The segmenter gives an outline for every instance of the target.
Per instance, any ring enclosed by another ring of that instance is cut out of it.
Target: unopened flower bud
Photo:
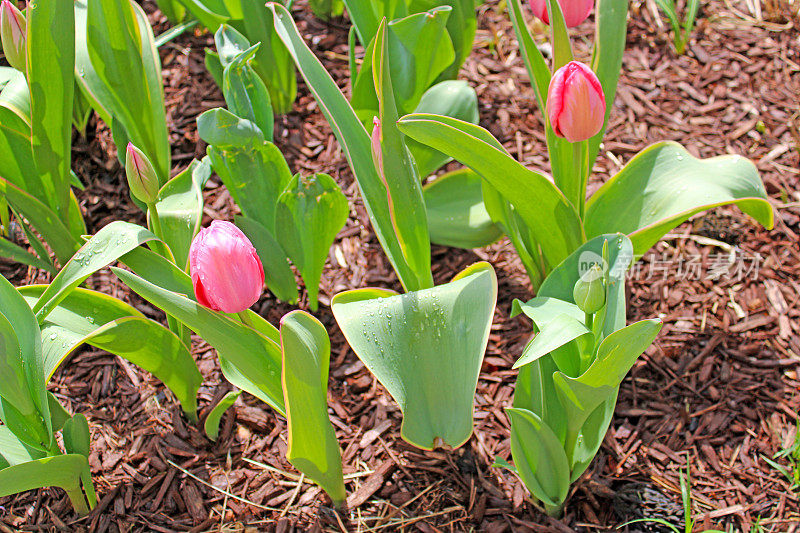
[[[131,143],[127,145],[125,166],[127,179],[131,193],[135,198],[148,205],[155,203],[159,192],[159,182],[155,170],[153,166],[145,154]]]
[[[579,25],[587,18],[593,6],[594,0],[558,0],[567,27],[571,28]],[[531,0],[530,3],[534,15],[545,23],[549,25],[549,17],[546,0]]]
[[[605,305],[606,299],[606,294],[603,271],[601,267],[595,264],[589,270],[584,273],[574,286],[573,295],[576,304],[584,313],[591,314],[595,314]]]
[[[547,113],[552,128],[556,135],[564,138],[573,143],[586,140],[597,134],[603,126],[605,120],[606,104],[602,87],[596,75],[588,66],[576,61],[572,61],[556,71],[549,85],[547,101]]]
[[[189,255],[190,271],[196,298],[200,304],[211,309],[228,313],[238,313],[244,311],[257,302],[262,292],[265,278],[262,263],[254,247],[244,233],[231,222],[214,220],[209,227],[200,231],[191,244]]]
[[[26,43],[27,39],[26,28],[26,20],[23,14],[8,0],[2,0],[0,7],[0,41],[6,59],[10,65],[19,71],[26,72]]]

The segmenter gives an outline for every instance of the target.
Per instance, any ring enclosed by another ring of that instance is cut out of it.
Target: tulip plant
[[[133,290],[199,335],[217,350],[223,375],[235,386],[256,396],[287,418],[289,433],[288,460],[327,492],[336,506],[341,506],[345,499],[340,450],[327,414],[327,390],[330,344],[327,332],[321,323],[309,314],[297,311],[284,316],[279,330],[249,308],[261,297],[264,283],[264,269],[255,248],[242,231],[230,222],[216,220],[193,239],[189,252],[190,276],[156,254],[140,248],[134,254],[128,253],[120,258],[132,271],[112,267],[116,275]],[[238,392],[226,397],[208,416],[204,425],[210,437],[216,438],[221,415],[233,402]]]
[[[309,176],[292,175],[287,162],[277,147],[272,143],[274,123],[266,88],[251,66],[260,45],[251,46],[247,39],[233,28],[222,24],[215,37],[223,65],[223,92],[229,109],[218,108],[207,111],[198,118],[198,134],[209,144],[208,155],[213,167],[243,212],[236,222],[255,242],[265,268],[268,286],[279,299],[293,303],[299,298],[294,276],[286,258],[291,260],[300,272],[307,288],[311,310],[316,310],[318,290],[323,267],[333,240],[346,221],[349,211],[346,198],[333,178],[325,174]]]
[[[371,52],[361,69],[370,69],[379,106],[371,135],[335,83],[302,40],[288,11],[278,4],[269,4],[275,15],[276,30],[285,43],[343,148],[359,186],[374,228],[407,293],[400,294],[384,289],[359,289],[337,294],[330,304],[337,322],[356,354],[384,385],[403,410],[402,437],[419,448],[458,447],[467,441],[472,432],[473,398],[497,297],[497,281],[492,267],[485,262],[470,266],[447,284],[434,286],[430,268],[430,242],[425,199],[418,170],[403,136],[396,127],[398,112],[388,26],[385,18],[378,27]]]
[[[329,20],[332,18],[341,16],[343,13],[344,5],[342,0],[310,0],[309,3],[314,14],[318,17],[324,20]]]
[[[295,72],[289,55],[274,31],[271,11],[264,8],[264,1],[257,0],[158,0],[158,4],[163,13],[176,23],[189,16],[197,20],[211,32],[216,33],[223,24],[233,27],[253,43],[261,43],[252,61],[252,68],[268,89],[270,100],[275,113],[284,114],[289,112],[296,97],[297,90]],[[206,66],[219,87],[223,88],[223,71],[225,66],[220,51],[206,50]]]
[[[575,61],[560,2],[547,0],[553,50],[552,72],[525,25],[520,0],[509,0],[508,5],[539,107],[543,113],[553,178],[518,164],[486,129],[456,119],[415,113],[402,118],[398,126],[403,133],[462,162],[483,178],[483,201],[493,221],[501,227],[515,245],[535,289],[541,285],[548,273],[587,240],[603,234],[621,232],[630,236],[636,256],[644,255],[663,235],[693,215],[717,206],[734,203],[769,229],[773,224],[773,213],[755,165],[740,156],[725,156],[704,160],[697,159],[675,142],[659,142],[638,153],[587,200],[587,182],[596,158],[616,90],[625,40],[627,0],[600,0],[597,5],[595,47],[591,66]],[[591,0],[568,2],[570,23],[580,24],[591,9]],[[533,2],[535,13],[539,2]]]

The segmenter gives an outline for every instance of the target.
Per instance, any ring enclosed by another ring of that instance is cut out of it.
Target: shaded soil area
[[[616,414],[597,459],[573,488],[563,520],[548,519],[529,500],[522,482],[509,472],[491,467],[495,457],[510,459],[509,423],[503,409],[511,404],[516,373],[510,369],[532,332],[526,318],[509,318],[511,301],[533,296],[523,268],[506,239],[485,249],[470,251],[433,247],[435,281],[444,283],[475,260],[490,260],[499,274],[500,296],[475,400],[475,434],[465,446],[452,452],[416,450],[399,439],[400,410],[348,347],[327,306],[333,293],[366,285],[401,289],[375,237],[346,161],[302,79],[294,113],[278,119],[275,139],[296,172],[327,172],[336,178],[351,201],[351,216],[331,250],[322,281],[320,318],[331,333],[332,347],[329,401],[342,450],[351,511],[345,517],[332,513],[320,488],[303,481],[286,460],[285,421],[246,393],[225,417],[216,444],[182,417],[179,406],[159,381],[119,358],[94,349],[81,349],[61,367],[50,388],[71,411],[86,413],[92,431],[91,467],[101,503],[87,518],[75,517],[62,490],[46,489],[0,499],[0,531],[382,531],[606,531],[635,518],[663,518],[683,528],[679,477],[689,464],[697,528],[786,532],[800,530],[800,489],[767,461],[794,443],[800,406],[800,250],[797,243],[800,230],[800,22],[784,1],[753,10],[751,1],[705,1],[687,54],[676,58],[669,45],[668,28],[656,18],[652,2],[634,2],[621,82],[610,127],[589,190],[593,190],[645,146],[660,140],[677,140],[699,158],[731,153],[751,158],[759,168],[776,211],[776,229],[767,231],[736,209],[721,209],[680,226],[638,263],[629,280],[629,320],[660,316],[666,326],[623,383]],[[533,168],[548,170],[542,122],[502,1],[492,0],[481,5],[476,48],[461,74],[478,90],[482,122],[518,159]],[[225,103],[203,65],[204,48],[213,46],[212,37],[200,32],[183,35],[161,49],[175,170],[206,152],[194,125],[198,113]],[[143,214],[131,203],[107,127],[93,118],[86,137],[74,139],[74,168],[88,186],[79,196],[91,232],[117,219],[143,223]],[[314,20],[304,0],[292,8],[302,33],[342,87],[348,90],[347,23]],[[197,337],[193,352],[205,380],[200,390],[201,417],[230,387],[221,376],[214,350]],[[90,278],[88,285],[130,302],[155,319],[164,315],[128,291],[107,269]],[[231,219],[238,209],[214,177],[206,190],[205,220]],[[0,262],[1,273],[19,284],[48,282],[46,273]],[[256,308],[273,323],[292,308],[266,294]],[[588,59],[591,23],[578,28],[577,58]],[[169,27],[152,4],[145,3],[158,34]],[[666,531],[663,526],[634,524],[623,531]],[[791,469],[785,457],[775,462]]]

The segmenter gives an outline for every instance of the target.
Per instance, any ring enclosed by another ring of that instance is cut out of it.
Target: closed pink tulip
[[[209,227],[200,231],[191,244],[189,256],[191,276],[197,301],[202,305],[217,311],[228,313],[238,313],[247,309],[257,301],[261,295],[265,279],[262,264],[253,246],[244,233],[233,224],[225,221],[213,221]]]
[[[602,87],[595,73],[589,67],[579,62],[573,61],[556,71],[549,85],[547,101],[547,111],[551,126],[557,136],[562,137],[573,143],[589,139],[598,133],[604,124],[606,107],[605,99]]]
[[[571,28],[580,25],[588,16],[593,6],[594,0],[558,0],[567,27]],[[549,17],[546,0],[531,0],[530,3],[534,15],[545,23],[549,25]]]
[[[15,5],[8,0],[3,0],[0,4],[0,40],[6,59],[11,66],[23,72],[26,72],[26,20],[24,16]]]

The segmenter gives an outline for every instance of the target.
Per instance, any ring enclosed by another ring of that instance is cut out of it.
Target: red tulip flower
[[[589,67],[579,62],[573,61],[556,71],[549,85],[547,101],[547,113],[552,127],[556,135],[564,138],[573,143],[589,139],[598,133],[604,124],[606,108],[605,98],[602,87],[595,73]]]
[[[262,264],[255,249],[244,233],[233,224],[225,221],[213,221],[209,227],[200,231],[191,244],[189,256],[191,276],[197,301],[203,306],[227,313],[239,313],[249,308],[260,298],[264,283],[264,273]]]
[[[558,0],[567,27],[571,28],[580,25],[588,16],[593,6],[594,0]],[[534,15],[545,23],[549,25],[549,17],[546,0],[531,0],[530,4]]]

